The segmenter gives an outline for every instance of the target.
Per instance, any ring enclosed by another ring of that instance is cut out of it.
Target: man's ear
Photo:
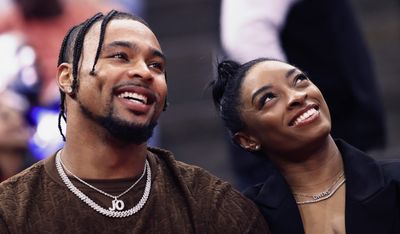
[[[57,71],[57,82],[60,89],[61,90],[65,93],[68,94],[72,94],[73,90],[72,86],[73,82],[72,69],[72,65],[68,63],[63,63],[59,65]]]
[[[244,149],[250,151],[257,151],[260,149],[261,145],[258,140],[254,137],[242,132],[237,132],[239,133],[235,133],[233,137],[233,140],[237,143]]]

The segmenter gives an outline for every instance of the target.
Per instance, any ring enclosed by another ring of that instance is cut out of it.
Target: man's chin
[[[98,115],[94,113],[88,108],[84,105],[80,104],[81,109],[83,114],[94,121],[99,125],[106,129],[110,137],[122,142],[127,143],[138,144],[142,144],[148,140],[152,135],[153,131],[157,124],[157,121],[151,121],[150,123],[144,124],[139,123],[136,118],[135,122],[127,121],[118,117],[113,114],[113,110],[111,107],[108,113],[104,116]]]
[[[157,124],[157,122],[153,122],[149,124],[145,125],[141,125],[136,123],[126,123],[118,121],[113,120],[112,123],[108,122],[108,124],[103,125],[107,130],[114,139],[127,143],[140,144],[146,143],[150,139]]]

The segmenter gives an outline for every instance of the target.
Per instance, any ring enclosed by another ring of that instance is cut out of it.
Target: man
[[[267,226],[255,206],[226,183],[211,175],[203,169],[176,161],[168,151],[148,148],[146,143],[166,103],[165,59],[157,39],[144,21],[127,13],[112,11],[106,15],[98,14],[72,29],[64,39],[60,54],[57,77],[62,99],[60,115],[66,122],[65,146],[53,156],[35,165],[0,185],[0,233],[188,233],[267,233]]]

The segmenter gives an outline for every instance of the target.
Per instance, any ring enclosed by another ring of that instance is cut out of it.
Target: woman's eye
[[[259,103],[260,109],[264,106],[269,102],[275,98],[275,95],[272,93],[266,93],[265,95],[260,98]]]
[[[301,83],[303,81],[307,81],[309,80],[307,76],[301,73],[302,74],[298,74],[294,79],[294,81],[295,85]]]

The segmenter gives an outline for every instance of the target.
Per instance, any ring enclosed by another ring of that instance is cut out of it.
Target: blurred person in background
[[[56,73],[54,68],[57,66],[58,52],[65,32],[73,25],[91,16],[95,13],[101,11],[108,11],[119,6],[115,4],[105,4],[104,1],[100,3],[96,1],[86,0],[13,0],[11,5],[5,10],[1,11],[0,20],[0,33],[9,32],[16,32],[22,35],[25,39],[27,44],[31,45],[37,54],[40,77],[42,84],[38,99],[40,105],[45,106],[53,104],[59,101],[58,89],[55,80]]]
[[[0,181],[4,180],[13,175],[37,161],[33,156],[29,146],[29,139],[34,128],[31,124],[29,116],[30,109],[35,102],[40,84],[38,77],[36,66],[36,57],[32,48],[26,44],[22,36],[13,32],[0,35],[0,125]]]
[[[369,54],[351,6],[347,0],[231,0],[223,0],[221,7],[221,44],[226,57],[242,63],[260,57],[268,57],[286,61],[302,68],[309,76],[314,78],[313,82],[321,89],[332,112],[332,135],[343,139],[360,149],[365,151],[378,149],[384,147],[386,138],[384,112],[382,103]],[[242,189],[250,185],[263,181],[268,173],[265,169],[265,162],[257,158],[237,147],[230,145],[230,149],[234,170],[237,176],[237,184]]]
[[[113,0],[113,1],[122,6],[123,6],[126,11],[133,13],[143,18],[146,18],[147,12],[147,4],[145,0]]]
[[[1,91],[0,94],[0,182],[16,174],[33,163],[34,161],[28,149],[28,141],[30,133],[30,130],[25,117],[25,113],[28,107],[27,101],[19,95],[11,91]]]

